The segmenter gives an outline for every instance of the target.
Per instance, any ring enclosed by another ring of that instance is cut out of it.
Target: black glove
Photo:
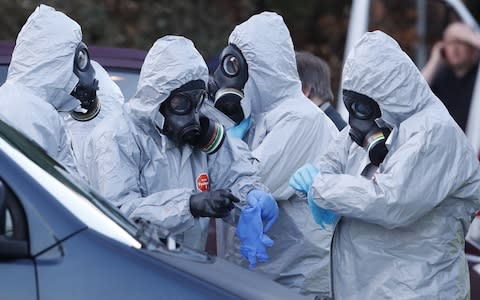
[[[239,199],[232,194],[230,190],[221,189],[214,191],[202,192],[191,195],[190,200],[190,208],[191,214],[195,217],[208,217],[221,218],[226,217],[229,213],[234,207],[234,202],[239,202]]]

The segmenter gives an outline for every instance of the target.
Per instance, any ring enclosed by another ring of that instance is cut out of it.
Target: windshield
[[[61,201],[63,197],[56,195],[60,202],[70,208],[78,208],[78,211],[69,210],[85,222],[90,227],[104,233],[110,236],[108,231],[105,227],[112,228],[111,224],[105,224],[105,217],[119,226],[133,238],[136,234],[138,228],[125,217],[114,207],[99,195],[90,189],[86,183],[80,178],[75,175],[70,173],[62,166],[54,160],[38,145],[25,137],[7,124],[0,120],[0,137],[29,159],[42,170],[49,174],[61,184],[63,189],[68,188],[74,196],[63,202]],[[82,211],[88,214],[92,214],[92,212],[97,215],[97,219],[92,215],[87,215],[87,218],[82,218]],[[42,176],[41,180],[47,180],[46,176]],[[51,187],[54,182],[51,182],[46,186]],[[90,205],[85,205],[86,200]],[[73,199],[79,200],[76,203]],[[92,210],[92,206],[97,209]]]

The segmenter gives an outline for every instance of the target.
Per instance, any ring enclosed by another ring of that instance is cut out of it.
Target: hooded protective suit
[[[334,294],[335,299],[469,299],[469,274],[464,252],[464,238],[475,211],[480,205],[480,178],[479,165],[472,148],[439,99],[433,94],[417,68],[394,40],[382,32],[366,33],[347,58],[343,73],[343,88],[363,94],[377,101],[383,117],[393,128],[386,144],[389,151],[375,176],[370,180],[359,175],[368,162],[367,152],[349,138],[347,127],[332,144],[327,154],[318,165],[320,172],[313,181],[312,190],[316,203],[321,207],[337,212],[342,218],[336,229],[332,249],[332,259]]]
[[[182,37],[166,36],[157,41],[150,50],[143,64],[135,96],[126,102],[122,112],[107,117],[94,131],[87,142],[85,156],[88,163],[87,175],[90,179],[93,187],[125,213],[131,219],[143,218],[171,232],[179,233],[177,240],[182,238],[185,245],[204,250],[209,218],[194,218],[190,212],[190,197],[193,192],[205,191],[205,186],[209,189],[230,188],[235,195],[244,201],[248,191],[262,187],[247,156],[240,155],[227,137],[222,146],[215,154],[207,156],[204,152],[194,149],[189,145],[177,146],[157,129],[163,128],[164,116],[159,112],[160,104],[167,99],[171,92],[188,82],[200,79],[207,83],[208,71],[206,64],[190,40]]]
[[[71,111],[79,106],[80,102],[70,94],[79,79],[73,74],[73,62],[76,48],[82,38],[80,26],[74,21],[62,13],[44,5],[40,5],[30,16],[18,35],[15,48],[12,55],[6,82],[0,89],[0,115],[4,120],[36,142],[52,157],[71,169],[75,169],[74,157],[72,153],[70,140],[65,131],[63,120],[58,111]]]
[[[274,13],[262,13],[253,17],[236,27],[229,37],[229,43],[235,44],[241,51],[247,62],[249,77],[244,89],[245,97],[251,98],[251,124],[245,138],[254,158],[264,184],[269,188],[276,199],[280,210],[278,219],[268,234],[274,241],[274,246],[268,249],[270,260],[265,264],[260,264],[255,268],[281,284],[305,294],[328,295],[330,290],[330,247],[333,228],[322,229],[313,219],[306,199],[298,197],[288,183],[290,176],[305,162],[312,161],[327,150],[329,142],[337,131],[335,126],[324,113],[303,95],[297,71],[293,44],[288,30],[281,17]],[[234,251],[230,250],[229,259],[245,266],[246,262]]]
[[[124,97],[118,85],[112,80],[107,72],[100,64],[93,60],[90,61],[95,71],[95,77],[98,81],[99,89],[97,92],[97,96],[101,106],[100,112],[93,119],[86,121],[77,121],[71,117],[70,113],[63,113],[63,117],[72,141],[72,147],[76,158],[78,171],[85,174],[86,164],[84,160],[83,150],[85,143],[87,137],[101,121],[111,114],[121,110],[124,102]]]

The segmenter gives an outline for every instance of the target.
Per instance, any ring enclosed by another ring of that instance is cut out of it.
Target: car
[[[307,299],[260,275],[216,257],[184,247],[179,244],[168,245],[168,237],[156,239],[157,233],[163,231],[146,223],[134,224],[94,191],[89,188],[84,182],[48,156],[42,148],[5,123],[0,120],[0,211],[0,294],[2,299],[139,299]]]

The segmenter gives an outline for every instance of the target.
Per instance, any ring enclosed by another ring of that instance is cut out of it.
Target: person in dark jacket
[[[330,85],[330,69],[327,63],[320,58],[308,52],[302,51],[297,51],[295,54],[296,58],[297,68],[302,85],[302,90],[306,97],[307,97],[323,111],[333,122],[340,131],[346,126],[346,123],[332,105],[333,95]]]

